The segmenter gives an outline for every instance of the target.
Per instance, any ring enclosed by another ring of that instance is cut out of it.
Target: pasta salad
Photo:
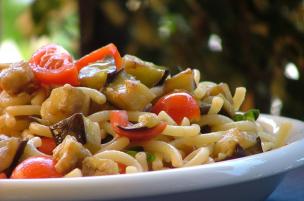
[[[19,179],[99,176],[134,173],[187,167],[208,164],[243,157],[268,151],[285,145],[290,125],[284,122],[276,132],[267,132],[257,120],[259,112],[256,108],[242,113],[239,110],[245,98],[246,88],[238,86],[233,93],[226,83],[216,83],[200,79],[200,71],[188,68],[172,76],[167,68],[127,54],[122,57],[114,44],[109,44],[75,61],[61,45],[49,44],[38,49],[29,60],[10,64],[0,64],[0,178]]]

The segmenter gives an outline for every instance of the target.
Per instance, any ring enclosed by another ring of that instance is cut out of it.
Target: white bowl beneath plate
[[[86,201],[93,200],[143,200],[147,201],[158,200],[170,200],[174,201],[183,200],[196,200],[219,201],[225,200],[234,201],[256,201],[263,200],[272,192],[282,179],[285,173],[304,164],[304,122],[282,117],[276,117],[268,115],[262,115],[260,120],[267,121],[272,121],[278,123],[283,121],[287,121],[291,122],[293,126],[288,145],[272,151],[243,158],[199,166],[186,168],[159,171],[125,175],[118,175],[99,177],[43,179],[29,180],[0,180],[0,201],[31,201],[46,200],[67,201],[71,200],[75,201],[80,200]]]

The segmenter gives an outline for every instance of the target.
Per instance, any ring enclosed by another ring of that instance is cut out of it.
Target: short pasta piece
[[[25,116],[36,115],[40,115],[41,106],[37,105],[19,105],[17,106],[9,106],[5,109],[7,113],[8,113],[13,116]]]
[[[184,163],[183,167],[195,166],[200,165],[204,163],[208,162],[209,158],[209,149],[204,147],[201,148],[191,153],[184,159]]]
[[[51,138],[52,136],[52,134],[48,126],[43,125],[35,122],[32,122],[29,127],[29,131],[33,134],[39,136],[47,137]]]
[[[220,112],[221,109],[224,104],[224,102],[223,98],[216,96],[212,99],[212,101],[211,106],[208,112],[208,114],[218,114],[216,113]]]
[[[167,125],[165,129],[163,130],[162,134],[165,135],[179,137],[189,137],[198,135],[200,131],[200,129],[199,125],[195,124],[190,125],[192,126],[179,126]]]
[[[142,172],[143,170],[143,169],[140,164],[136,159],[129,155],[123,152],[114,150],[108,150],[96,154],[95,157],[97,157],[103,159],[110,159],[116,162],[118,162],[124,164],[128,166],[132,166],[136,167],[139,172]]]
[[[172,166],[175,167],[180,167],[184,164],[183,163],[181,155],[177,149],[173,146],[167,143],[159,141],[150,141],[144,145],[144,149],[150,152],[157,152],[161,153],[164,157],[170,158],[171,163],[172,161]]]

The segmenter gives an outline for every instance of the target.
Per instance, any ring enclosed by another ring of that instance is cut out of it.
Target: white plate
[[[119,175],[99,177],[74,178],[64,179],[11,180],[0,180],[0,201],[6,201],[10,200],[21,201],[52,200],[60,201],[77,200],[133,200],[204,200],[212,201],[227,200],[240,200],[253,201],[265,199],[275,188],[279,183],[286,172],[304,164],[304,123],[300,121],[287,118],[264,115],[259,119],[273,122],[290,121],[293,127],[291,136],[289,140],[290,144],[281,148],[272,151],[243,158],[199,166],[187,168],[141,173],[130,175]]]

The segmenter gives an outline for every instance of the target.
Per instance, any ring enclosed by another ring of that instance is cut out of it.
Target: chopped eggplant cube
[[[150,62],[147,62],[142,60],[137,57],[130,55],[125,55],[123,58],[123,64],[126,72],[132,75],[138,80],[149,88],[159,84],[159,83],[164,81],[168,75],[168,71],[163,67],[158,66]]]
[[[76,113],[70,117],[59,122],[49,127],[54,137],[57,144],[57,145],[61,143],[67,135],[74,136],[76,139],[93,153],[97,152],[100,148],[100,144],[101,140],[100,131],[99,125],[95,122],[90,121],[89,119],[84,117],[82,113]]]
[[[79,73],[79,78],[81,86],[92,88],[99,90],[104,87],[109,77],[116,73],[116,68],[114,64],[109,62],[99,62],[92,64],[81,69]]]
[[[165,92],[171,92],[177,89],[178,90],[185,90],[192,93],[195,88],[195,83],[193,74],[192,70],[188,68],[188,69],[185,70],[166,80],[165,81],[164,86]]]
[[[113,82],[109,84],[105,91],[106,96],[108,101],[115,106],[121,109],[130,110],[134,110],[143,111],[146,106],[155,98],[155,95],[149,90],[150,89],[140,82],[136,80],[131,76],[127,74],[123,71],[121,71],[117,76]]]
[[[85,127],[83,117],[84,116],[80,113],[77,113],[49,127],[54,137],[57,144],[58,145],[63,142],[64,138],[68,135],[74,136],[77,140],[79,142],[82,144],[86,144]]]

